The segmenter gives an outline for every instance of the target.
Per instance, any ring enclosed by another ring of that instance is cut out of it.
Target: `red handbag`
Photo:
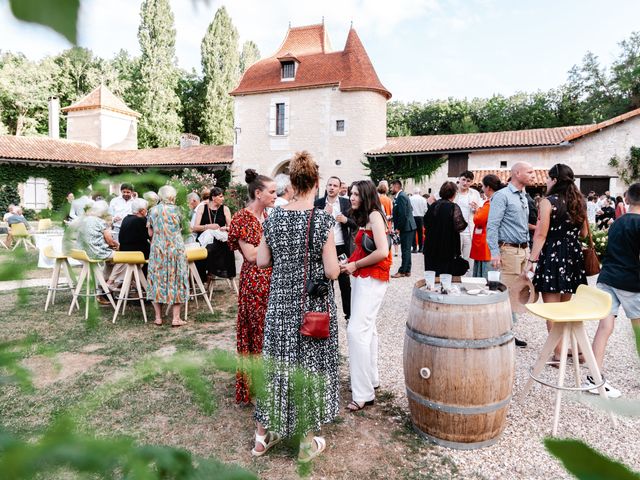
[[[318,339],[327,339],[330,335],[330,321],[328,295],[327,296],[327,312],[306,311],[303,315],[302,323],[300,329],[302,335]],[[305,255],[305,262],[302,301],[303,308],[306,308],[308,278],[307,280],[310,236],[310,229],[315,208],[314,208],[309,216],[307,228],[307,237]]]

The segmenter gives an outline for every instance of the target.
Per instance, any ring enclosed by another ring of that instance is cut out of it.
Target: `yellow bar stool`
[[[44,248],[43,253],[45,257],[54,260],[54,267],[50,283],[48,288],[47,297],[44,310],[46,312],[50,304],[54,306],[55,302],[56,291],[65,290],[73,290],[75,277],[69,263],[66,255],[62,254],[56,253],[52,245],[49,245]],[[60,272],[63,267],[65,271],[66,282],[61,285],[59,281],[60,276]]]
[[[14,251],[21,243],[24,246],[25,250],[29,250],[29,247],[36,249],[35,245],[31,241],[31,237],[24,223],[17,223],[10,226],[11,236],[16,242],[13,248]]]
[[[187,320],[188,312],[188,303],[191,298],[195,299],[197,304],[197,298],[202,295],[211,313],[214,313],[208,294],[197,270],[195,263],[197,261],[206,259],[208,255],[207,249],[203,247],[199,247],[197,248],[190,248],[186,250],[189,272],[189,293],[187,302],[185,304],[185,321]]]
[[[128,300],[139,300],[143,314],[144,322],[147,323],[147,319],[144,300],[146,300],[142,292],[147,290],[147,282],[142,269],[143,265],[147,262],[142,251],[116,251],[112,259],[113,264],[124,264],[126,267],[122,286],[117,301],[112,321],[115,324],[121,305],[123,314]],[[129,296],[131,292],[132,280],[135,282],[135,286],[137,290],[137,296],[133,297]]]
[[[239,293],[238,286],[235,278],[228,279],[228,277],[226,280],[229,287],[234,290],[235,294],[238,295]],[[214,284],[217,279],[218,279],[222,277],[218,277],[212,276],[211,280],[209,284],[209,290],[208,295],[210,302],[212,299],[214,288]]]
[[[85,319],[88,319],[89,303],[89,298],[101,295],[97,291],[97,285],[101,286],[105,295],[106,295],[115,310],[116,306],[110,291],[105,280],[99,264],[104,262],[101,260],[90,259],[85,250],[76,249],[72,249],[69,256],[74,259],[82,263],[82,269],[76,287],[68,314],[70,316],[73,310],[74,306],[79,309],[78,297],[85,297]],[[94,278],[94,284],[91,289],[91,279]],[[85,286],[86,292],[82,293],[83,286]]]
[[[604,385],[605,381],[601,374],[595,359],[591,345],[584,326],[584,321],[599,320],[606,317],[611,310],[612,302],[610,295],[596,288],[584,285],[580,285],[572,299],[568,302],[550,303],[533,303],[525,305],[528,310],[552,323],[552,328],[539,356],[530,373],[530,378],[525,386],[522,396],[526,395],[529,391],[534,380],[544,385],[557,390],[552,435],[556,436],[558,428],[562,391],[585,391],[594,387],[581,387],[580,366],[578,360],[578,352],[582,352],[589,370],[598,387],[598,391],[603,398],[608,398]],[[556,385],[541,379],[539,375],[559,343],[561,348],[558,381]],[[564,385],[569,345],[570,341],[574,363],[576,386],[571,388]],[[612,423],[616,426],[616,422],[611,414]]]

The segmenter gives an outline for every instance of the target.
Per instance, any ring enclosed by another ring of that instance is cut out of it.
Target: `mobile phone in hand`
[[[342,263],[347,263],[348,257],[347,258],[346,254],[343,253],[339,255],[338,258],[339,263],[344,264]]]

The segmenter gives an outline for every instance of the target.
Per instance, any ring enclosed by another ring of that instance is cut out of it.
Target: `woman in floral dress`
[[[152,301],[155,313],[155,325],[162,325],[162,309],[161,304],[172,304],[172,326],[178,327],[187,323],[180,319],[180,305],[188,300],[188,267],[182,235],[180,209],[175,205],[176,191],[172,186],[164,185],[158,192],[161,202],[149,211],[147,225],[151,239],[150,253],[148,267],[148,280],[147,299]]]
[[[275,208],[264,224],[264,235],[259,246],[257,264],[263,267],[273,265],[268,306],[265,321],[263,356],[265,364],[265,395],[258,398],[255,416],[257,424],[253,456],[261,456],[284,437],[302,438],[298,460],[306,463],[321,453],[326,447],[325,439],[312,433],[333,420],[338,415],[338,328],[333,290],[330,282],[322,292],[305,295],[306,280],[320,281],[336,279],[340,273],[333,235],[334,218],[327,212],[313,208],[319,180],[318,166],[307,152],[297,153],[290,163],[290,179],[295,192],[293,201],[281,208]],[[300,329],[305,311],[328,312],[330,317],[329,338],[319,339],[301,335]],[[308,231],[311,238],[307,252]]]
[[[237,352],[241,357],[251,354],[261,354],[264,335],[264,321],[269,293],[270,282],[272,267],[260,268],[256,265],[257,251],[263,233],[262,224],[266,217],[266,208],[272,207],[276,197],[276,184],[268,177],[259,175],[253,170],[247,170],[245,180],[248,185],[250,204],[245,208],[240,210],[234,215],[229,228],[229,245],[232,250],[240,250],[244,260],[241,268],[238,304],[237,331]],[[240,368],[236,374],[236,403],[247,405],[251,402],[249,379]]]

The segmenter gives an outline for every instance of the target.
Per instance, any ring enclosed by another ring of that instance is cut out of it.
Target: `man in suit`
[[[357,228],[355,222],[347,216],[348,212],[351,207],[349,200],[339,196],[341,185],[339,177],[331,176],[327,182],[325,196],[316,200],[315,205],[318,208],[323,209],[333,216],[336,221],[334,228],[334,235],[337,255],[345,254],[348,258],[352,250],[352,234]],[[351,310],[350,305],[351,289],[349,275],[345,273],[341,273],[338,278],[343,308],[343,312],[347,320],[349,319]]]
[[[394,196],[393,207],[392,213],[395,231],[400,234],[400,240],[402,260],[401,265],[397,273],[391,276],[393,278],[407,277],[411,276],[411,249],[416,230],[416,223],[413,216],[413,210],[409,198],[402,190],[402,182],[399,180],[394,180],[391,185]]]

